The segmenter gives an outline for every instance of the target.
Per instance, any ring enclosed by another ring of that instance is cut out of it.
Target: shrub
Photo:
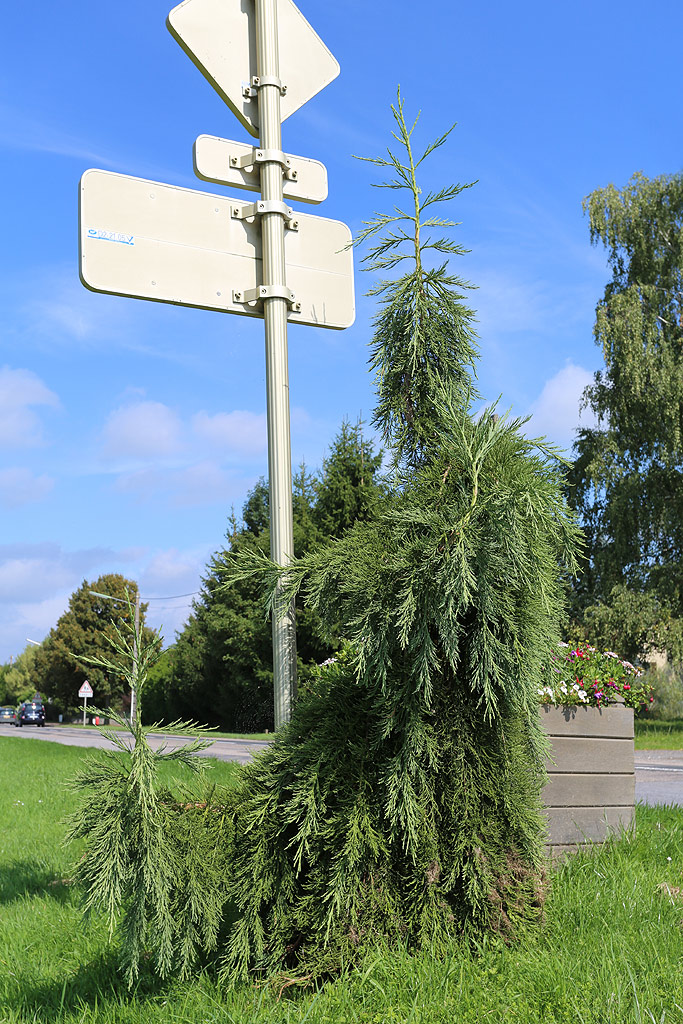
[[[117,748],[89,754],[71,786],[84,795],[80,808],[70,817],[67,841],[84,840],[85,852],[75,868],[74,876],[84,893],[84,909],[103,911],[121,942],[121,963],[127,983],[132,987],[138,976],[140,955],[148,953],[158,974],[163,977],[174,971],[186,976],[200,953],[215,947],[227,897],[226,882],[233,820],[228,793],[171,791],[160,780],[160,770],[164,764],[178,762],[200,776],[206,764],[195,756],[212,741],[188,735],[198,728],[190,723],[174,722],[163,731],[187,739],[181,747],[152,749],[147,734],[159,725],[142,726],[140,698],[132,721],[112,711],[92,708],[92,712],[110,720],[123,730],[99,729]],[[143,700],[150,668],[161,655],[161,636],[135,626],[132,617],[120,627],[114,623],[107,637],[113,658],[80,658],[105,670],[120,673]]]
[[[443,948],[454,934],[472,940],[494,931],[510,941],[527,923],[539,920],[544,871],[542,800],[544,742],[535,693],[558,636],[566,575],[574,570],[577,529],[563,498],[557,452],[523,436],[521,421],[508,422],[489,409],[474,415],[472,312],[462,303],[463,282],[448,274],[446,263],[428,268],[422,261],[435,251],[449,255],[463,251],[455,242],[426,232],[450,226],[432,208],[455,197],[464,185],[422,192],[415,170],[446,136],[416,157],[399,98],[395,136],[406,152],[374,161],[389,170],[388,188],[408,190],[405,203],[367,223],[362,238],[380,235],[367,257],[370,269],[381,272],[408,261],[403,277],[376,286],[381,297],[371,362],[377,373],[378,403],[374,420],[393,459],[394,491],[367,522],[355,524],[343,537],[281,567],[253,551],[234,559],[232,580],[262,576],[272,609],[300,594],[327,633],[349,641],[345,658],[323,670],[317,687],[302,696],[273,746],[245,770],[237,812],[230,892],[241,913],[231,933],[224,971],[237,978],[251,971],[311,979],[354,961],[361,946],[378,938],[415,947]]]
[[[646,681],[652,688],[654,699],[650,709],[649,716],[660,720],[683,719],[683,667],[680,663],[676,665],[666,665],[660,668],[650,668],[646,675]]]

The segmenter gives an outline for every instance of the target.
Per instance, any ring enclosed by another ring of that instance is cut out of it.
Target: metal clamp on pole
[[[284,299],[287,303],[290,309],[295,312],[300,312],[301,308],[301,303],[296,300],[295,293],[291,291],[288,287],[280,285],[261,285],[256,288],[243,291],[233,290],[232,296],[233,302],[243,304],[262,301],[271,298],[277,298]]]
[[[243,87],[242,92],[244,98],[252,98],[258,95],[258,90],[265,86],[274,86],[279,89],[281,96],[286,95],[287,90],[287,86],[282,83],[279,77],[272,75],[262,75],[258,76],[252,76],[251,80],[251,84]]]
[[[274,200],[260,200],[255,203],[242,206],[231,206],[231,215],[233,219],[243,220],[248,218],[262,216],[266,214],[273,213],[281,215],[284,219],[286,227],[294,231],[298,230],[298,222],[295,218],[293,209],[287,205],[284,201]]]
[[[292,168],[290,159],[283,151],[272,149],[252,149],[250,153],[230,156],[230,166],[234,168],[241,168],[254,167],[260,164],[269,163],[278,163],[282,168],[286,179],[296,181],[298,177],[298,171]]]
[[[268,163],[278,163],[282,167],[285,178],[296,181],[298,177],[298,172],[292,169],[290,158],[283,152],[279,150],[269,149],[258,149],[254,151],[255,164]]]

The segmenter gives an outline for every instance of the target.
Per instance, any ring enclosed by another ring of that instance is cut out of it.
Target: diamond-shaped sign
[[[167,23],[170,32],[249,132],[256,137],[259,133],[258,98],[256,94],[244,96],[244,90],[258,74],[256,48],[256,17],[254,0],[184,0],[168,14]],[[279,61],[280,79],[286,90],[281,99],[281,117],[283,121],[326,86],[340,73],[339,64],[311,26],[291,0],[278,0]]]

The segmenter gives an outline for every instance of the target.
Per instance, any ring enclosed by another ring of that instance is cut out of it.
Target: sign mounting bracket
[[[242,92],[243,98],[251,98],[258,95],[258,90],[265,86],[274,86],[279,89],[281,96],[285,96],[287,92],[287,87],[278,76],[272,75],[256,75],[251,77],[251,84],[243,87]]]
[[[274,213],[283,217],[287,228],[294,231],[298,230],[299,222],[295,217],[293,209],[281,200],[260,200],[255,203],[231,207],[231,215],[233,219],[242,220]]]
[[[261,285],[256,288],[243,291],[237,290],[233,290],[232,297],[234,302],[247,304],[252,302],[256,302],[271,298],[280,298],[285,300],[292,311],[296,312],[300,312],[301,308],[301,302],[296,301],[295,293],[285,286],[279,285]]]
[[[254,167],[260,164],[267,163],[278,163],[282,167],[285,177],[289,180],[296,181],[298,177],[298,171],[291,166],[291,160],[283,151],[272,149],[256,149],[252,148],[251,153],[241,155],[232,155],[230,158],[230,165],[234,168],[239,168]]]

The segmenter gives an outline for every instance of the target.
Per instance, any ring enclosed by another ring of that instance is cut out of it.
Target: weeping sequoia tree
[[[381,272],[398,267],[403,274],[374,288],[380,299],[372,355],[379,393],[375,421],[393,457],[394,487],[367,522],[356,522],[345,535],[281,568],[255,552],[236,556],[225,581],[257,577],[271,603],[278,581],[315,611],[329,634],[345,638],[338,658],[320,669],[271,747],[243,770],[236,789],[190,802],[158,791],[153,804],[136,814],[169,838],[154,848],[154,856],[173,860],[150,898],[139,870],[151,829],[145,825],[142,845],[123,848],[117,875],[93,835],[107,815],[75,830],[89,841],[81,872],[92,905],[123,914],[124,958],[130,982],[135,979],[139,949],[150,949],[162,974],[174,967],[186,972],[198,948],[217,945],[221,906],[227,922],[221,963],[226,977],[277,976],[303,980],[332,973],[376,940],[438,950],[451,938],[476,939],[493,930],[507,939],[539,916],[543,895],[543,832],[541,812],[544,743],[537,714],[537,687],[558,631],[567,574],[573,572],[578,531],[563,499],[556,452],[521,435],[519,421],[506,421],[490,409],[475,417],[473,312],[463,303],[464,282],[448,273],[448,258],[464,251],[447,237],[452,223],[432,213],[438,204],[452,200],[466,185],[422,193],[416,178],[424,159],[447,140],[448,132],[416,159],[399,95],[394,136],[401,149],[373,162],[393,175],[383,186],[407,194],[412,205],[368,221],[359,241],[369,242],[366,267]],[[121,783],[134,803],[136,790],[129,777]],[[207,836],[217,853],[207,857]],[[196,832],[201,856],[191,848]]]

